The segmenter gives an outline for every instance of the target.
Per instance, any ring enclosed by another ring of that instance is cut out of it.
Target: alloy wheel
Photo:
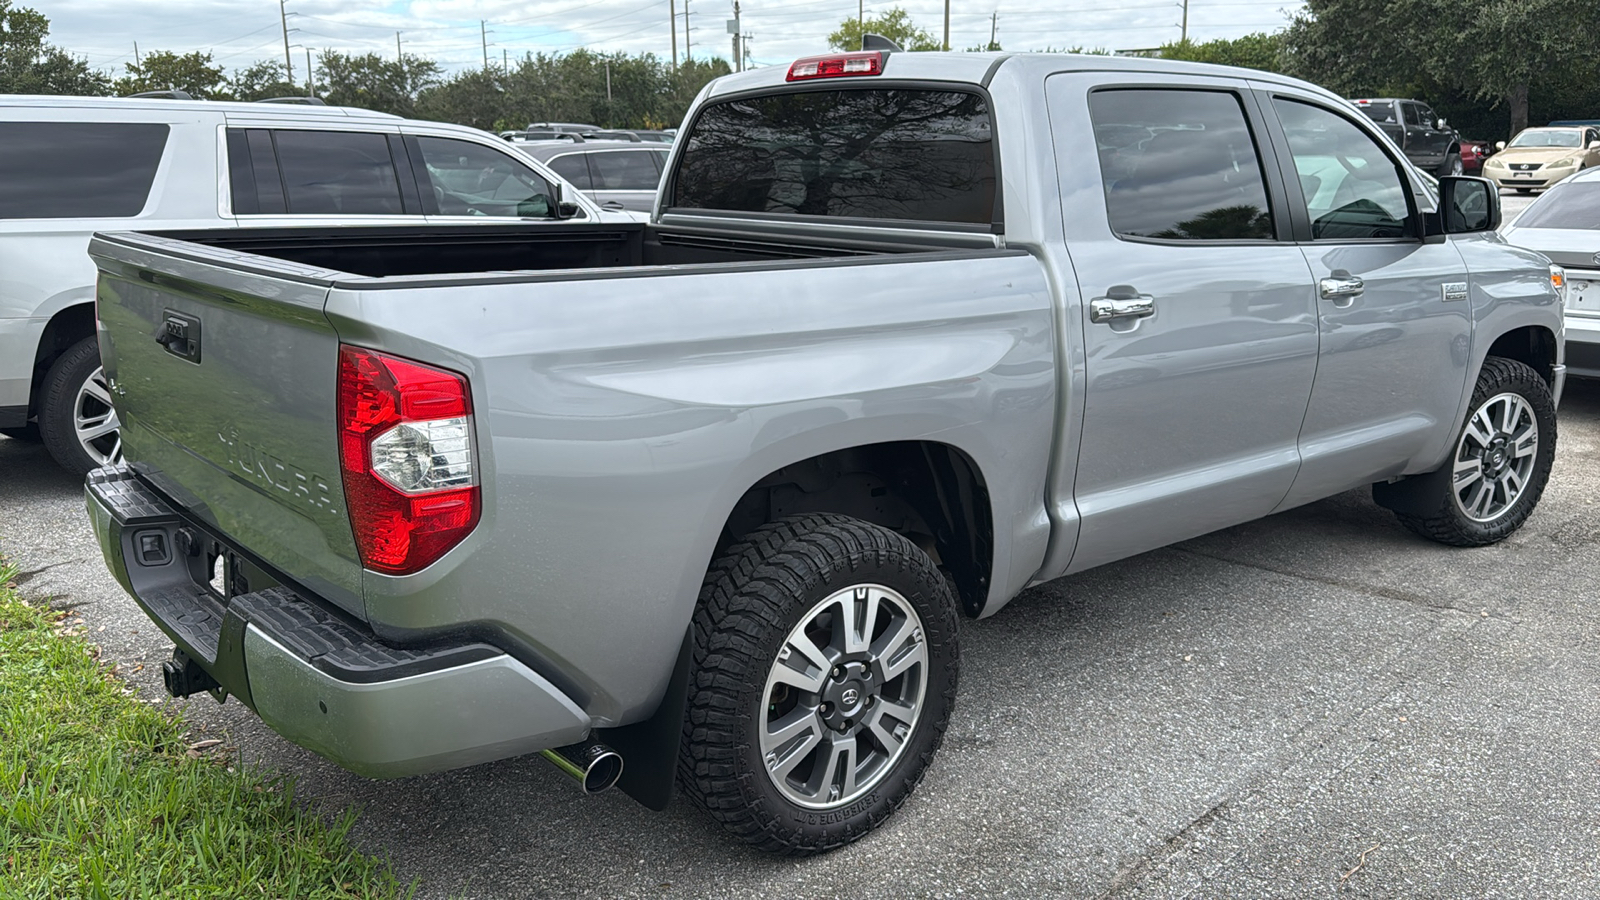
[[[1501,393],[1485,401],[1466,423],[1454,457],[1451,493],[1460,511],[1469,519],[1479,522],[1493,521],[1512,507],[1523,494],[1533,470],[1538,450],[1539,431],[1532,407],[1522,396],[1514,393]]]
[[[758,718],[760,751],[767,776],[788,800],[808,809],[832,809],[846,805],[876,788],[900,759],[922,713],[928,679],[928,650],[920,616],[902,594],[878,584],[862,584],[836,591],[806,612],[781,645],[767,679]]]
[[[122,451],[120,432],[120,422],[112,402],[110,391],[103,367],[97,367],[79,388],[73,406],[74,428],[77,439],[88,456],[99,466],[112,465],[122,461]]]

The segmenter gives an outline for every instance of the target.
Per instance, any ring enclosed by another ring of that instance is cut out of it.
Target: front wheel
[[[1407,528],[1424,537],[1453,546],[1481,546],[1501,541],[1520,528],[1536,507],[1553,466],[1556,437],[1556,412],[1548,384],[1531,368],[1522,362],[1489,356],[1480,372],[1466,419],[1457,436],[1454,451],[1440,470],[1393,486],[1379,486],[1378,499],[1395,510],[1397,517]],[[1382,488],[1397,488],[1412,495],[1398,504],[1385,502]]]
[[[694,656],[680,770],[686,793],[737,837],[770,852],[807,855],[838,848],[867,834],[902,804],[919,781],[942,740],[958,681],[957,607],[948,582],[927,554],[895,532],[845,516],[810,514],[785,518],[762,527],[728,550],[708,574],[694,621]]]
[[[1441,176],[1458,176],[1463,174],[1464,168],[1462,160],[1458,153],[1450,153],[1446,158],[1441,167],[1438,174]]]

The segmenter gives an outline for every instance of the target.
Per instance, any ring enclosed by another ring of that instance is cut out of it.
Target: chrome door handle
[[[1356,298],[1364,292],[1364,282],[1360,277],[1346,275],[1342,276],[1336,275],[1319,280],[1320,295],[1324,299]]]
[[[1126,318],[1139,318],[1151,316],[1155,311],[1154,298],[1147,294],[1133,297],[1110,297],[1094,299],[1090,304],[1090,318],[1093,323],[1104,323]]]

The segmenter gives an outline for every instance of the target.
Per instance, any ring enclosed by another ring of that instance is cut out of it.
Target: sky
[[[433,58],[448,72],[483,66],[485,49],[492,65],[527,53],[564,52],[579,48],[670,56],[669,2],[675,4],[680,57],[685,51],[684,6],[688,2],[688,53],[732,57],[727,22],[733,15],[731,0],[286,0],[295,80],[304,79],[306,49],[395,55],[397,30],[405,52]],[[120,76],[136,50],[209,51],[230,72],[262,59],[284,59],[283,35],[278,0],[18,0],[51,19],[50,41],[77,55],[93,67]],[[977,47],[988,40],[993,13],[999,42],[1008,50],[1088,48],[1129,49],[1152,47],[1180,38],[1182,0],[951,0],[951,48]],[[826,35],[857,13],[857,0],[740,0],[741,21],[755,65],[775,65],[827,50]],[[1199,41],[1282,28],[1301,0],[1189,0],[1189,37]],[[943,0],[864,3],[867,16],[901,5],[918,25],[939,36],[943,27]]]

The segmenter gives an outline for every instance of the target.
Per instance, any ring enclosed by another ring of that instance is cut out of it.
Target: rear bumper
[[[357,773],[373,777],[395,777],[459,767],[577,742],[589,734],[590,719],[572,700],[533,670],[491,645],[470,641],[419,648],[394,647],[379,640],[357,623],[283,585],[248,584],[253,590],[224,599],[207,585],[213,558],[240,552],[207,533],[144,484],[125,466],[92,471],[86,486],[88,511],[110,571],[157,625],[227,691],[245,703],[279,734]]]

